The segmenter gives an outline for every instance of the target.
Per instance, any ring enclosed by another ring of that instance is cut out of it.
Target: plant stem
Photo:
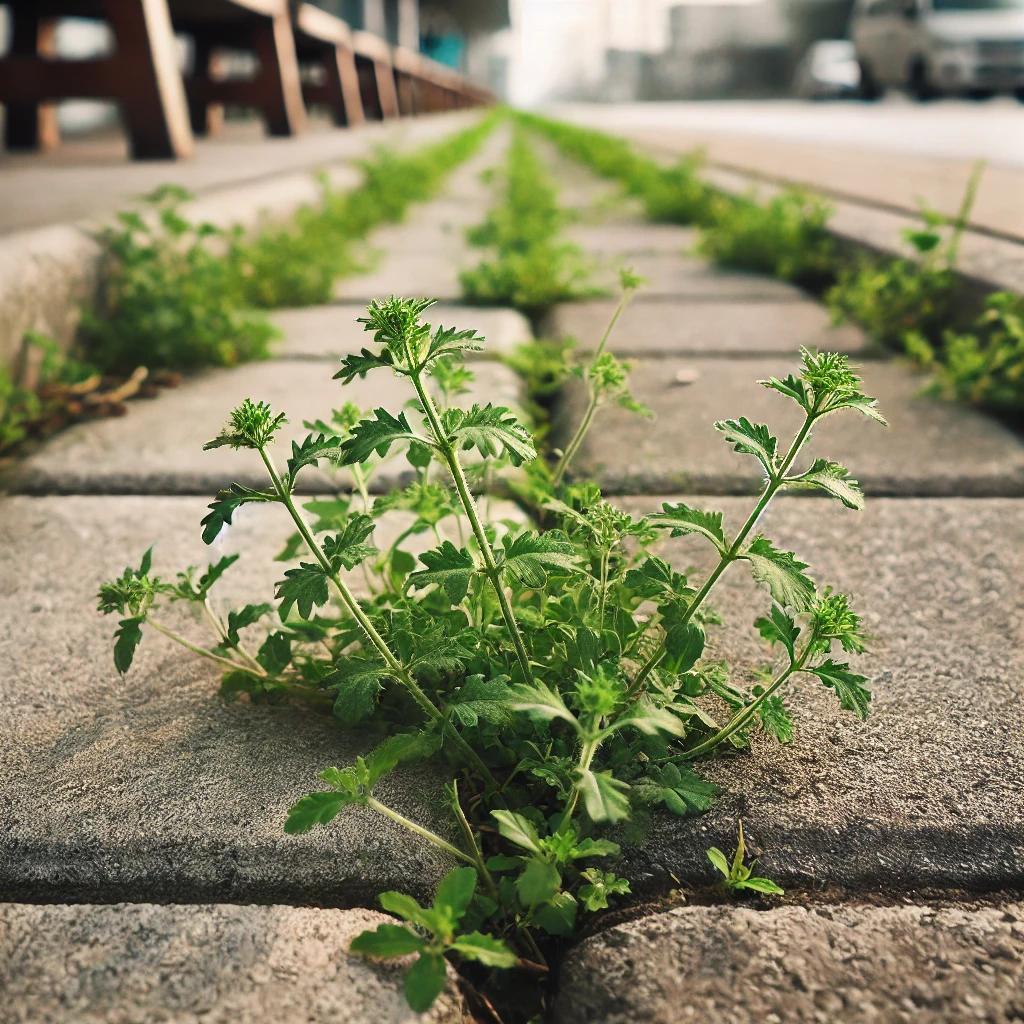
[[[764,690],[754,701],[740,709],[728,723],[715,734],[691,749],[685,751],[683,756],[689,759],[694,759],[712,750],[744,726],[753,716],[761,704],[781,687],[792,675],[801,671],[811,648],[809,643],[798,658],[790,663]]]
[[[449,842],[428,829],[414,822],[371,796],[367,800],[367,806],[392,820],[461,861],[470,865],[476,867],[474,859]]]
[[[264,678],[268,678],[268,674],[260,667],[253,668],[228,658],[223,657],[193,643],[174,631],[160,623],[151,617],[147,617],[146,623],[168,638],[173,640],[192,652],[233,671],[241,671]]]
[[[244,649],[240,643],[233,644],[229,643],[227,631],[222,621],[213,611],[208,598],[203,599],[203,609],[209,621],[220,638],[233,649],[255,670],[262,674],[266,674],[257,660]]]
[[[731,563],[738,559],[742,544],[760,519],[773,497],[785,482],[785,475],[806,441],[812,425],[817,416],[817,410],[806,413],[805,420],[776,471],[769,478],[757,503],[730,546],[723,554],[719,562],[679,619],[680,626],[688,623]],[[631,699],[638,694],[645,680],[665,656],[665,648],[663,643],[652,654],[640,669],[627,694],[627,699]]]
[[[453,780],[451,786],[451,794],[452,804],[456,819],[462,831],[480,876],[492,897],[498,900],[498,892],[497,887],[490,872],[487,868],[481,851],[468,821],[462,808],[458,793],[457,780]]]
[[[581,775],[589,770],[600,743],[600,739],[592,738],[585,741],[581,748],[577,772]],[[559,823],[559,830],[563,829],[570,822],[579,800],[580,792],[579,783],[575,783],[572,794]]]
[[[283,503],[307,546],[338,591],[346,607],[353,616],[394,677],[403,685],[430,721],[442,722],[446,734],[491,787],[496,788],[497,784],[492,774],[480,757],[461,736],[450,722],[444,720],[442,712],[416,682],[411,673],[392,652],[339,574],[334,568],[313,536],[306,522],[296,508],[289,492],[284,486],[265,449],[257,449],[267,469],[279,499]]]
[[[500,572],[477,510],[475,502],[466,480],[456,448],[449,442],[432,399],[424,387],[419,373],[413,373],[412,379],[432,433],[451,473],[461,502],[465,510],[484,562],[484,570],[493,586],[524,677],[529,682],[533,677],[528,654],[510,602],[501,581]]]
[[[571,440],[564,450],[553,474],[553,485],[557,487],[561,482],[571,462],[587,434],[598,407],[599,397],[595,392],[588,376],[588,406]],[[633,289],[627,289],[623,293],[603,334],[599,344],[592,356],[588,365],[588,370],[603,353],[614,327],[633,296]]]

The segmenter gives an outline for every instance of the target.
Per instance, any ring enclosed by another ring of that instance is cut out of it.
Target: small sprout
[[[723,883],[731,892],[753,891],[768,895],[784,895],[784,890],[773,881],[765,877],[752,875],[757,861],[745,865],[746,847],[741,820],[738,824],[738,840],[731,862],[719,848],[713,847],[707,851],[707,857],[716,870],[723,876]]]

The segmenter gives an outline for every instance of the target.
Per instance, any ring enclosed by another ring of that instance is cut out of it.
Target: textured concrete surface
[[[321,786],[316,774],[329,765],[343,766],[375,743],[375,736],[344,733],[327,714],[303,706],[226,703],[218,694],[219,670],[149,629],[128,675],[119,678],[112,663],[112,636],[118,618],[95,613],[97,587],[155,543],[154,571],[164,577],[237,551],[244,554],[214,591],[219,612],[250,602],[269,601],[286,566],[272,560],[291,530],[278,508],[254,506],[240,510],[234,525],[210,547],[202,545],[199,529],[205,498],[9,498],[0,503],[0,617],[0,662],[3,666],[4,714],[0,732],[0,774],[5,780],[0,810],[0,898],[56,900],[263,901],[375,905],[376,892],[392,887],[429,891],[448,866],[442,856],[384,818],[359,808],[349,809],[330,826],[299,837],[282,832],[287,809],[298,796]],[[447,831],[447,818],[431,801],[433,773],[418,766],[382,781],[377,796],[414,819]],[[186,609],[168,608],[160,620],[189,638],[204,642],[209,630]],[[259,628],[253,626],[250,644],[259,644]]]
[[[330,417],[331,410],[350,400],[366,411],[382,406],[390,410],[400,410],[414,393],[405,379],[380,370],[345,387],[333,379],[336,362],[281,360],[198,374],[173,391],[163,391],[155,401],[133,403],[127,416],[78,425],[54,437],[47,445],[15,468],[9,487],[27,492],[212,494],[234,480],[253,487],[267,486],[266,472],[257,454],[224,448],[203,452],[202,445],[219,433],[231,409],[247,397],[265,401],[288,416],[289,424],[278,434],[273,453],[282,468],[292,440],[306,435],[302,421]],[[516,406],[520,397],[520,378],[501,364],[481,362],[474,365],[476,381],[467,400]],[[310,468],[304,471],[300,490],[323,492],[349,488],[347,473]],[[413,473],[403,455],[389,460],[374,477],[374,487],[387,490]]]
[[[275,311],[271,318],[284,335],[275,353],[280,357],[322,359],[342,356],[372,346],[372,338],[356,320],[367,313],[364,305],[340,304]],[[431,324],[475,330],[485,338],[481,352],[467,354],[472,360],[493,358],[510,354],[522,343],[531,339],[533,334],[529,321],[517,310],[505,308],[486,308],[447,304],[437,304],[428,310],[426,317]]]
[[[1024,521],[1018,501],[995,499],[875,499],[858,515],[827,499],[782,498],[772,505],[760,529],[780,547],[798,553],[820,587],[831,585],[850,595],[870,638],[871,654],[853,659],[855,669],[873,679],[873,712],[864,723],[840,709],[832,691],[808,676],[791,685],[785,699],[797,723],[793,744],[783,747],[758,734],[750,754],[729,755],[701,765],[699,772],[723,786],[723,795],[707,814],[690,818],[657,817],[653,830],[631,854],[637,882],[662,890],[676,886],[673,879],[710,881],[713,875],[704,853],[710,845],[733,849],[738,817],[768,877],[805,887],[840,886],[911,890],[931,886],[976,889],[1015,888],[1024,883],[1024,607],[1019,580],[1024,576]],[[753,671],[770,657],[751,623],[770,607],[766,593],[740,563],[730,568],[709,598],[727,624],[709,631],[708,659],[727,658],[735,680],[750,685]],[[664,542],[660,552],[699,584],[710,567],[709,545],[682,539]],[[747,517],[751,500],[683,498],[698,507],[722,509],[732,531]],[[658,510],[663,498],[633,498],[621,503],[634,512]]]
[[[797,370],[797,362],[789,359],[713,360],[696,358],[637,361],[630,376],[633,395],[654,410],[654,423],[614,407],[602,411],[573,465],[576,476],[595,476],[606,489],[621,493],[649,493],[674,490],[695,493],[750,493],[760,487],[760,468],[752,457],[737,455],[712,426],[715,420],[745,416],[754,422],[765,422],[786,446],[803,419],[799,409],[790,400],[757,384],[757,380]],[[891,425],[887,430],[854,412],[837,413],[819,424],[808,450],[811,457],[825,456],[845,464],[871,494],[1004,496],[1024,494],[1024,446],[1015,434],[980,413],[919,395],[925,379],[896,363],[868,363],[862,367],[866,393],[876,396]],[[581,384],[572,381],[561,411],[555,443],[563,442],[582,412],[585,397]]]
[[[675,1024],[720,1021],[730,1024],[909,1024],[1011,1024],[1024,1016],[1024,905],[1017,903],[998,908],[986,906],[898,907],[785,907],[766,912],[730,907],[685,907],[620,925],[591,938],[572,951],[562,970],[554,1020],[559,1024]]]
[[[624,258],[631,256],[662,253],[679,255],[691,251],[699,233],[693,228],[669,224],[648,223],[639,220],[634,222],[584,223],[571,225],[565,232],[567,238],[594,255]]]
[[[486,171],[502,161],[510,133],[505,129],[494,133],[473,157],[454,171],[436,199],[413,208],[404,223],[385,227],[371,235],[369,243],[377,252],[377,258],[366,272],[341,279],[334,294],[341,301],[363,300],[384,295],[425,296],[456,303],[462,296],[459,273],[480,261],[481,251],[471,247],[465,239],[466,230],[481,221],[494,200],[492,188],[483,178]]]
[[[458,1024],[463,1018],[454,979],[430,1013],[420,1017],[406,1006],[401,990],[404,962],[374,963],[348,953],[350,941],[363,930],[388,920],[385,915],[364,910],[330,910],[272,906],[168,906],[115,904],[107,906],[33,906],[0,904],[0,987],[4,992],[3,1019],[10,1024],[135,1024],[142,1022],[233,1024],[241,1020],[293,1024],[366,1024],[371,1021],[383,1024]]]
[[[826,310],[820,304],[810,301],[779,302],[750,300],[722,301],[695,299],[656,301],[634,301],[621,316],[609,343],[611,351],[623,356],[656,358],[675,355],[742,356],[795,353],[802,345],[823,350],[864,354],[869,345],[859,329],[849,325],[833,326]],[[548,337],[572,337],[578,340],[583,351],[594,348],[605,331],[618,301],[603,299],[557,305],[551,310],[541,330]]]
[[[593,284],[617,292],[620,268],[627,267],[642,277],[645,281],[637,293],[636,302],[683,298],[700,300],[769,301],[784,303],[806,300],[806,293],[787,282],[738,270],[725,269],[691,256],[668,253],[643,253],[618,257],[611,255],[599,255],[594,259]]]

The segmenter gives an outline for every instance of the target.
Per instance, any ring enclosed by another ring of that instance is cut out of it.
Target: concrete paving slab
[[[683,1022],[727,1021],[731,1024],[836,1024],[950,1024],[955,1021],[1009,1024],[1020,1019],[1024,988],[1024,903],[1003,906],[787,907],[764,912],[728,906],[680,908],[617,926],[587,940],[571,952],[561,971],[560,992],[553,1019],[559,1024],[636,1024],[679,1024]]]
[[[415,297],[429,297],[457,304],[463,296],[459,279],[460,270],[469,268],[479,261],[479,256],[467,248],[444,247],[446,251],[407,250],[397,236],[392,248],[382,253],[375,266],[367,272],[343,278],[335,285],[334,298],[345,302],[362,301],[392,295]]]
[[[634,222],[590,223],[575,224],[567,229],[566,234],[569,239],[594,254],[618,257],[655,253],[680,254],[691,251],[698,237],[697,229],[684,226],[633,221]]]
[[[913,891],[934,887],[974,890],[1013,889],[1024,884],[1024,689],[1024,605],[1019,582],[1024,574],[1024,518],[1021,501],[1009,499],[875,499],[858,515],[833,502],[782,498],[770,507],[762,531],[781,548],[797,552],[820,587],[831,585],[850,595],[871,639],[871,654],[853,659],[857,670],[873,679],[872,713],[865,722],[840,709],[833,693],[811,677],[800,678],[784,697],[797,723],[793,743],[784,747],[757,733],[750,753],[728,755],[699,765],[699,773],[722,786],[723,793],[707,814],[693,818],[657,817],[644,841],[629,852],[634,888],[665,891],[683,882],[714,881],[705,851],[711,845],[732,851],[739,818],[764,874],[787,886]],[[727,625],[710,630],[707,658],[729,660],[736,681],[753,682],[751,672],[770,657],[751,623],[768,609],[767,596],[740,564],[729,569],[709,598]],[[664,542],[660,552],[699,585],[712,566],[710,546],[681,539]],[[734,531],[750,512],[750,499],[684,498],[693,506],[723,510]],[[621,501],[634,514],[661,509],[661,497]]]
[[[760,379],[797,371],[795,359],[714,360],[695,358],[637,361],[631,374],[632,393],[655,412],[654,423],[616,408],[603,411],[573,464],[577,476],[594,476],[605,489],[619,493],[687,492],[694,493],[750,493],[760,488],[761,475],[753,457],[737,455],[712,426],[716,420],[741,416],[767,424],[787,445],[803,418],[795,403],[755,383]],[[1024,445],[1013,432],[978,412],[920,395],[925,379],[898,363],[867,363],[861,368],[867,393],[876,396],[891,425],[887,430],[852,412],[830,417],[819,425],[809,449],[812,457],[823,456],[845,464],[870,493],[891,495],[1014,496],[1024,494]],[[578,420],[586,397],[576,381],[568,386],[554,440],[562,444]]]
[[[278,357],[302,359],[325,359],[358,352],[372,342],[372,338],[356,320],[367,313],[365,306],[353,304],[328,305],[274,311],[270,317],[282,333],[283,339],[276,351]],[[432,324],[475,330],[485,338],[482,352],[467,354],[472,360],[491,359],[511,354],[520,344],[531,339],[533,334],[529,321],[519,312],[511,308],[477,307],[439,303],[428,310],[426,317]]]
[[[120,493],[211,494],[233,481],[256,487],[266,486],[266,472],[255,453],[222,448],[204,453],[202,445],[220,432],[229,411],[246,397],[266,401],[287,415],[290,423],[278,435],[274,453],[283,466],[291,440],[306,436],[301,421],[329,417],[331,410],[350,400],[367,411],[379,406],[400,410],[413,393],[405,380],[381,371],[344,387],[332,378],[336,362],[281,360],[198,374],[173,391],[163,391],[155,401],[134,403],[125,417],[78,425],[62,433],[14,469],[10,489],[33,493]],[[473,366],[477,379],[467,400],[517,406],[521,395],[520,380],[508,367],[481,361]],[[303,492],[331,492],[348,486],[346,473],[310,468],[304,471]],[[403,457],[394,457],[378,470],[373,485],[383,491],[409,479],[412,471]]]
[[[805,301],[808,295],[793,285],[783,281],[737,270],[725,269],[691,256],[661,252],[633,254],[619,257],[609,254],[599,256],[595,261],[594,280],[596,285],[618,291],[619,270],[625,266],[641,276],[645,282],[637,293],[635,302],[658,301],[665,299],[693,298],[706,300],[729,299],[736,301],[774,301],[782,303]]]
[[[793,353],[803,346],[822,350],[871,355],[869,344],[860,329],[851,325],[832,326],[827,310],[810,300],[783,303],[760,301],[697,301],[690,299],[656,301],[634,302],[622,314],[610,341],[611,349],[622,356],[655,358],[677,355],[722,356],[750,356]],[[551,310],[541,330],[546,337],[576,337],[583,351],[596,347],[617,305],[616,300],[603,299],[557,305]]]
[[[286,565],[272,561],[292,529],[278,507],[249,506],[210,548],[201,543],[199,525],[207,502],[201,498],[19,497],[0,501],[0,622],[0,662],[4,667],[4,714],[0,732],[0,769],[6,781],[0,811],[0,899],[55,901],[112,900],[286,902],[373,906],[381,888],[430,890],[450,864],[436,851],[370,811],[353,807],[329,826],[302,836],[285,836],[282,823],[293,800],[321,785],[316,775],[326,766],[348,764],[377,741],[374,736],[344,732],[328,714],[301,706],[227,703],[218,695],[219,669],[150,630],[127,677],[117,677],[111,656],[116,616],[102,617],[95,610],[97,588],[155,542],[154,571],[166,578],[189,565],[204,565],[234,551],[244,555],[218,586],[217,611],[270,599]],[[431,795],[444,779],[422,765],[381,781],[378,798],[445,833],[450,827]],[[201,643],[208,629],[186,609],[171,607],[161,616],[164,624]]]
[[[41,906],[0,904],[0,983],[4,992],[4,1019],[11,1024],[123,1024],[164,1021],[233,1024],[241,1020],[296,1024],[365,1024],[370,1021],[386,1024],[457,1024],[464,1019],[454,978],[430,1013],[421,1017],[407,1008],[402,993],[402,963],[369,962],[347,952],[353,937],[390,919],[368,910],[331,910],[273,906],[159,906],[148,904]]]

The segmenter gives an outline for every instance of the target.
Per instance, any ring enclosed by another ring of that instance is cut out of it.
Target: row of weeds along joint
[[[800,412],[802,426],[785,442],[743,416],[715,424],[727,445],[762,468],[766,483],[742,522],[727,523],[722,513],[675,502],[640,518],[616,508],[588,481],[571,481],[572,446],[556,462],[539,455],[535,439],[510,409],[464,401],[472,370],[462,357],[482,343],[473,331],[428,324],[429,301],[393,298],[371,303],[363,320],[369,345],[342,360],[337,380],[395,373],[409,385],[409,401],[368,413],[343,403],[328,421],[310,421],[281,464],[273,446],[285,418],[257,399],[243,402],[208,446],[247,450],[267,470],[266,488],[233,485],[216,495],[201,526],[204,541],[220,543],[241,509],[254,504],[279,512],[296,530],[280,557],[289,562],[274,592],[235,608],[219,604],[216,587],[239,555],[225,555],[205,569],[158,575],[151,552],[99,589],[99,609],[118,616],[113,661],[125,673],[147,633],[177,643],[218,668],[224,697],[268,704],[299,702],[369,739],[372,747],[352,764],[324,766],[315,787],[292,806],[282,827],[295,835],[328,826],[354,805],[370,810],[444,853],[453,865],[427,906],[400,892],[382,893],[380,905],[397,919],[355,938],[352,951],[371,958],[413,957],[403,979],[409,1006],[425,1011],[444,988],[447,962],[456,962],[481,1009],[497,1007],[505,1021],[526,1021],[546,1009],[551,972],[568,943],[609,907],[625,905],[631,892],[629,859],[617,838],[639,844],[653,815],[691,816],[711,806],[717,788],[702,776],[702,763],[723,750],[745,750],[756,735],[786,743],[793,732],[791,679],[808,675],[833,692],[841,708],[862,719],[868,713],[871,689],[845,658],[865,650],[860,620],[847,597],[815,582],[803,561],[759,532],[763,513],[779,494],[817,489],[855,511],[864,503],[857,481],[838,463],[805,455],[812,428],[827,416],[856,414],[885,423],[843,356],[805,352],[800,373],[761,383]],[[728,664],[718,643],[719,618],[710,602],[719,579],[742,566],[764,587],[749,614],[771,667]],[[421,786],[400,769],[427,761],[441,777],[450,826],[442,834],[384,801],[380,781]],[[627,374],[608,349],[607,338],[582,370],[593,400],[576,437],[599,423],[602,402],[624,397]],[[741,834],[735,851],[708,850],[709,861],[736,893],[778,891],[747,862]],[[718,558],[711,573],[694,579],[656,554],[666,535],[710,546]],[[507,476],[535,522],[505,519],[476,494]],[[405,458],[416,477],[411,485],[371,499],[368,484],[385,458]],[[302,475],[319,463],[342,472],[336,497],[303,502],[297,495]],[[374,532],[398,510],[413,520],[395,541],[378,547]],[[180,630],[166,612],[172,604],[193,610],[194,623]],[[417,536],[433,545],[417,557],[409,548]],[[625,277],[623,303],[636,283]]]
[[[497,199],[483,222],[466,233],[470,244],[486,251],[476,266],[459,275],[465,300],[474,304],[514,306],[536,320],[539,314],[555,303],[584,297],[596,291],[590,282],[591,268],[580,248],[564,238],[564,230],[571,218],[559,203],[557,191],[521,127],[515,128],[504,167],[493,176]]]
[[[1004,292],[991,293],[980,315],[973,311],[956,270],[960,247],[983,169],[977,166],[967,184],[961,208],[951,216],[922,206],[920,227],[904,231],[903,241],[913,255],[897,258],[861,254],[852,258],[836,246],[827,228],[831,210],[825,200],[799,189],[782,189],[765,201],[754,193],[735,197],[713,187],[702,176],[703,158],[692,153],[669,167],[639,153],[623,139],[534,115],[518,114],[519,122],[553,140],[563,152],[622,185],[629,194],[641,200],[651,220],[698,225],[701,231],[696,251],[718,263],[777,276],[824,296],[837,323],[846,320],[859,324],[879,347],[904,355],[930,371],[928,392],[990,411],[1018,425],[1024,421],[1024,297]]]
[[[173,383],[176,372],[267,358],[278,333],[262,309],[330,303],[336,280],[361,268],[360,247],[373,227],[402,219],[410,205],[433,197],[450,171],[473,155],[497,122],[494,112],[458,133],[404,155],[383,148],[359,164],[364,180],[352,190],[337,190],[322,177],[320,202],[301,208],[287,225],[266,226],[251,234],[189,219],[185,208],[191,196],[178,186],[165,185],[148,196],[141,209],[122,212],[97,236],[104,250],[101,294],[82,310],[80,336],[72,354],[65,355],[54,341],[34,333],[26,336],[21,356],[12,370],[0,368],[0,457],[14,452],[29,441],[43,438],[75,420],[124,413],[126,398],[152,396],[155,387]]]

